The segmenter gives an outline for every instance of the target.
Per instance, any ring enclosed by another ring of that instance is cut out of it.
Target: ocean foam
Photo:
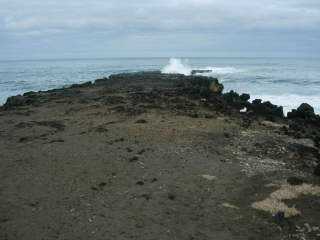
[[[170,74],[178,74],[191,75],[193,69],[194,70],[209,70],[212,72],[206,73],[198,73],[195,75],[210,76],[217,76],[229,74],[238,73],[242,71],[242,70],[232,67],[215,67],[211,66],[203,67],[192,67],[187,64],[186,61],[176,58],[171,58],[169,61],[168,65],[167,65],[163,68],[161,72],[163,73]]]
[[[173,58],[172,57],[169,61],[169,64],[164,67],[161,72],[163,73],[170,74],[178,74],[191,75],[192,69],[185,63],[183,63],[181,59]]]
[[[236,73],[242,72],[242,70],[232,67],[206,67],[202,69],[206,70],[210,70],[213,72],[209,73],[200,74],[203,75],[209,76],[212,75],[216,76],[219,75],[224,75]]]

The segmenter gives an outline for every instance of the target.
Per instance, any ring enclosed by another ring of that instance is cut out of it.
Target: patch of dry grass
[[[287,200],[299,198],[302,195],[320,195],[320,187],[309,184],[303,184],[298,186],[294,186],[286,184],[284,184],[279,189],[272,193],[270,195],[268,198],[262,201],[256,202],[252,204],[252,207],[256,209],[268,212],[274,215],[279,212],[283,212],[287,218],[299,215],[302,213],[294,207],[290,207],[285,204],[282,200]]]

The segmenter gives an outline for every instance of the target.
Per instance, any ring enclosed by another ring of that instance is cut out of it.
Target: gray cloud
[[[160,1],[152,0],[110,0],[106,1],[94,0],[48,0],[44,1],[38,0],[23,1],[19,0],[0,0],[0,36],[5,47],[14,43],[21,47],[29,41],[38,41],[39,47],[47,44],[54,46],[54,42],[58,42],[62,48],[69,44],[65,41],[74,41],[84,48],[91,49],[90,44],[101,44],[105,41],[109,43],[108,47],[104,46],[104,50],[119,47],[118,42],[128,43],[130,39],[132,45],[138,48],[143,49],[140,43],[145,42],[144,47],[156,42],[167,48],[177,48],[194,46],[195,39],[202,39],[201,44],[206,47],[217,47],[219,41],[219,47],[229,47],[228,42],[234,42],[235,33],[239,33],[239,49],[245,48],[245,39],[254,39],[256,34],[260,34],[274,40],[291,38],[297,41],[298,45],[305,44],[314,45],[314,40],[319,38],[320,12],[320,2],[316,0],[261,0],[257,1],[241,0],[164,0]],[[296,37],[291,33],[304,34],[306,38]],[[176,38],[180,38],[180,45],[171,43]],[[4,49],[0,50],[8,54],[9,49]],[[282,36],[287,33],[286,37]]]
[[[258,1],[238,0],[239,1],[223,0],[217,0],[213,1],[205,0],[189,0],[157,1],[153,0],[129,1],[118,1],[110,0],[105,2],[96,0],[90,1],[64,1],[60,0],[52,1],[41,1],[31,0],[27,1],[15,0],[6,1],[1,0],[2,11],[0,9],[0,15],[2,19],[2,30],[11,31],[20,31],[45,30],[52,29],[56,30],[90,28],[119,30],[128,28],[147,29],[158,29],[166,31],[177,30],[189,30],[194,31],[197,27],[201,29],[206,28],[208,29],[226,26],[235,26],[242,29],[278,28],[315,28],[320,22],[320,4],[314,0],[294,1],[262,0]]]

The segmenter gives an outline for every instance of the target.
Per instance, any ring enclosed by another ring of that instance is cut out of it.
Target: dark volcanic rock
[[[19,96],[15,96],[9,97],[4,105],[4,109],[7,110],[12,109],[16,107],[22,106],[27,104],[27,98],[21,95],[17,95]]]
[[[284,118],[283,107],[281,106],[273,105],[270,101],[264,102],[263,103],[261,99],[256,99],[248,106],[249,110],[252,110],[255,114],[270,118]]]
[[[74,84],[69,87],[71,88],[79,88],[90,87],[92,84],[92,82],[88,81],[90,82],[87,82],[79,84]]]
[[[192,70],[191,73],[193,75],[198,74],[201,73],[199,74],[204,73],[210,73],[213,71],[211,70]]]
[[[302,103],[295,111],[294,109],[290,112],[288,114],[288,118],[291,119],[296,118],[311,119],[316,117],[313,107],[306,103]]]
[[[249,105],[248,100],[250,99],[250,95],[248,94],[244,94],[240,95],[234,91],[230,91],[230,92],[223,94],[223,99],[229,104],[233,106],[238,109],[241,109],[248,106]]]
[[[320,116],[315,114],[314,109],[309,104],[303,103],[296,110],[292,110],[292,111],[288,113],[289,127],[289,132],[288,134],[298,138],[308,138],[313,139],[317,147],[320,147]]]
[[[184,94],[191,95],[198,98],[207,98],[211,96],[213,94],[221,94],[223,90],[223,85],[218,82],[218,79],[209,77],[197,76],[183,76],[178,84],[179,92],[179,93]]]

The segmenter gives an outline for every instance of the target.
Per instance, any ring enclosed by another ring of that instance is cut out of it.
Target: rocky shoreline
[[[284,116],[282,107],[257,99],[250,102],[250,95],[231,92],[223,93],[223,86],[218,79],[194,75],[164,74],[155,71],[112,75],[95,81],[43,92],[31,92],[9,98],[0,109],[0,150],[1,178],[0,239],[193,239],[267,239],[316,239],[320,237],[319,219],[320,133],[320,116],[315,114],[313,108],[306,103]]]

